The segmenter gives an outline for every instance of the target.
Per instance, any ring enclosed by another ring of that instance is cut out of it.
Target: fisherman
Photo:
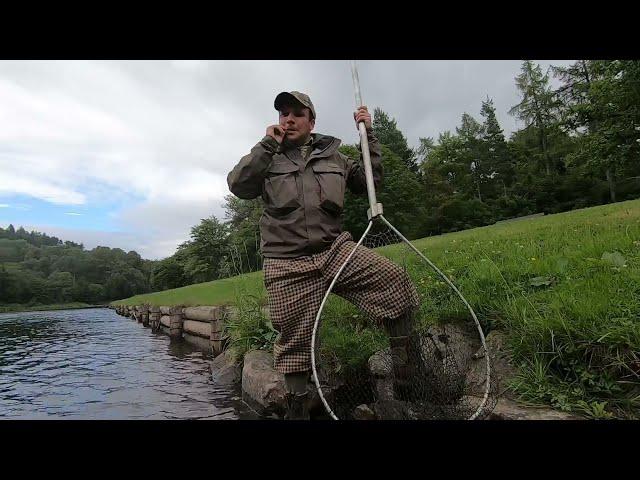
[[[278,93],[273,104],[279,114],[279,123],[267,127],[266,134],[236,166],[229,174],[227,180],[231,192],[241,199],[263,198],[265,208],[260,220],[261,246],[265,287],[267,291],[271,322],[279,334],[274,345],[274,368],[284,374],[287,405],[286,419],[308,419],[307,385],[311,368],[311,338],[316,315],[330,283],[356,245],[350,233],[342,231],[342,216],[346,187],[354,194],[366,194],[367,190],[362,157],[359,162],[339,152],[340,140],[328,135],[313,133],[317,112],[308,95],[295,91]],[[401,397],[409,392],[412,379],[417,373],[415,336],[411,334],[413,329],[413,313],[419,304],[417,292],[405,272],[391,261],[360,245],[338,280],[333,291],[382,323],[391,339],[395,392]],[[353,114],[357,126],[361,121],[365,123],[375,186],[379,188],[383,175],[380,143],[373,133],[371,116],[366,106],[362,106]]]

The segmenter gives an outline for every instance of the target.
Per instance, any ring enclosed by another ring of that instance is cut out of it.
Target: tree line
[[[13,225],[9,225],[7,229],[0,228],[0,304],[20,304],[29,305],[80,302],[95,304],[152,291],[152,278],[153,261],[145,260],[135,251],[125,252],[120,249],[100,246],[90,250],[85,250],[83,245],[59,239],[40,232],[26,232],[22,226],[17,231]]]

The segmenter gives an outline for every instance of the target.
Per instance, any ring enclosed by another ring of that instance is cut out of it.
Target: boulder
[[[376,420],[376,415],[372,409],[366,404],[362,404],[355,408],[353,414],[353,418],[356,420]]]
[[[242,380],[242,368],[239,362],[236,361],[230,350],[227,350],[216,357],[211,363],[212,380],[219,385],[232,385],[238,383]]]
[[[286,411],[286,406],[284,380],[284,375],[276,371],[273,367],[273,356],[270,352],[255,350],[247,353],[244,357],[242,371],[242,399],[259,414],[265,416],[283,417]],[[312,419],[321,419],[328,418],[326,411],[318,394],[311,372],[307,387],[309,412]]]
[[[259,350],[255,350],[247,353],[244,357],[244,364],[242,370],[242,399],[259,414],[265,416],[275,415],[280,416],[284,415],[286,409],[284,381],[284,376],[273,369],[273,357],[271,353]]]

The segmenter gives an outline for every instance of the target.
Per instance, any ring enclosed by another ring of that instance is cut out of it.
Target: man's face
[[[313,129],[315,124],[315,120],[310,118],[312,114],[308,108],[298,105],[285,105],[281,107],[279,115],[279,124],[286,129],[286,141],[293,145],[301,145],[308,137]]]

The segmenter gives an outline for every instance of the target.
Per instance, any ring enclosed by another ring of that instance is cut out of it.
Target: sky
[[[263,137],[267,126],[278,122],[272,101],[279,92],[297,90],[310,95],[317,113],[315,132],[336,136],[349,145],[359,141],[352,115],[355,105],[349,61],[76,61],[0,61],[0,228],[12,224],[83,244],[88,250],[98,245],[137,251],[144,259],[160,259],[172,255],[180,243],[189,239],[190,228],[211,215],[224,219],[224,197],[230,193],[225,178],[237,162]],[[367,61],[358,62],[362,98],[371,111],[378,106],[396,120],[411,146],[418,146],[420,136],[437,138],[442,131],[454,131],[465,111],[480,121],[481,102],[490,96],[494,102],[498,119],[506,135],[523,126],[506,112],[520,100],[514,79],[520,72],[521,60],[427,61]],[[550,65],[569,65],[569,60],[537,60],[544,70]]]

